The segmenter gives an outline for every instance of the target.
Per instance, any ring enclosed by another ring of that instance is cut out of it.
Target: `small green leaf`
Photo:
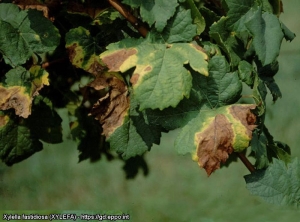
[[[241,60],[238,66],[239,75],[240,79],[244,82],[249,86],[252,86],[254,83],[255,74],[254,76],[254,70],[253,66],[249,63],[243,60],[242,62]]]
[[[29,57],[34,53],[40,54],[50,52],[54,50],[59,45],[60,37],[59,33],[55,26],[39,12],[34,10],[24,11],[20,10],[17,5],[13,4],[6,4],[2,3],[0,10],[0,50],[7,64],[9,64],[14,67],[18,65],[24,64]]]
[[[296,157],[292,162],[286,165],[284,162],[273,158],[273,162],[266,170],[256,171],[250,175],[246,175],[245,178],[247,185],[248,190],[254,195],[259,196],[267,202],[270,203],[283,206],[299,206],[300,202],[300,189],[299,191],[300,183],[300,165],[299,161]]]
[[[253,135],[251,142],[251,151],[255,153],[254,154],[256,160],[255,165],[257,169],[261,169],[266,168],[269,164],[267,148],[268,141],[265,135],[262,133],[257,129],[253,131],[252,137]]]
[[[147,22],[151,27],[154,23],[157,30],[157,31],[162,32],[164,28],[167,24],[167,22],[174,14],[178,5],[178,4],[177,0],[161,0],[157,1],[151,0],[152,1],[138,0],[123,0],[122,2],[125,4],[129,5],[134,8],[140,7],[140,14],[143,20],[143,21]]]
[[[197,35],[199,35],[204,31],[205,27],[205,20],[204,18],[195,4],[194,0],[186,0],[186,2],[191,10],[191,14],[193,19],[193,23],[196,24],[197,28]]]

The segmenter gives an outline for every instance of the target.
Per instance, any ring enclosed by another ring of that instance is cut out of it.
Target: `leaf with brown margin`
[[[68,50],[70,62],[75,66],[95,75],[99,74],[99,73],[103,72],[104,68],[103,63],[102,65],[98,55],[102,52],[101,48],[98,44],[100,36],[98,35],[95,37],[91,36],[90,32],[86,29],[82,27],[77,27],[79,28],[71,29],[66,35],[66,47]]]
[[[31,114],[32,98],[37,95],[40,89],[45,85],[49,85],[48,76],[50,74],[43,69],[39,66],[32,66],[29,71],[26,70],[22,67],[17,67],[9,71],[6,75],[5,84],[0,84],[0,96],[1,94],[0,103],[0,110],[7,110],[12,108],[15,109],[15,113],[20,116],[26,118]]]
[[[106,74],[98,75],[95,80],[86,86],[95,89],[96,91],[105,90],[107,91],[105,96],[99,99],[93,106],[90,114],[94,116],[99,121],[103,128],[103,134],[108,138],[114,131],[117,128],[123,124],[124,117],[129,109],[129,103],[128,90],[126,84],[121,76],[116,73],[104,73]]]
[[[255,128],[256,116],[250,111],[256,107],[255,105],[242,105],[239,104],[226,106],[213,110],[202,110],[197,117],[189,122],[181,131],[175,143],[179,153],[184,154],[188,152],[192,153],[194,160],[198,162],[199,166],[205,169],[208,176],[215,170],[220,168],[220,163],[225,163],[229,156],[233,152],[240,152],[249,146],[249,143],[252,138],[252,132]]]

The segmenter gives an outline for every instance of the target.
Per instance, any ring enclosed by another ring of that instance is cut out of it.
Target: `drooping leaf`
[[[285,162],[275,159],[273,159],[273,163],[265,170],[257,171],[249,175],[246,175],[245,178],[247,185],[247,189],[254,195],[259,196],[267,202],[270,203],[283,206],[299,206],[300,202],[300,193],[299,189],[300,185],[300,165],[299,161],[296,157],[292,162],[286,165]]]
[[[256,160],[255,165],[257,169],[261,169],[266,168],[269,164],[267,148],[268,141],[266,137],[266,136],[257,129],[253,132],[252,136],[251,145],[251,150],[254,154]]]
[[[260,61],[262,62],[263,66],[267,65],[271,63],[276,59],[279,54],[281,43],[284,36],[281,27],[280,23],[278,19],[275,15],[267,13],[268,12],[262,13],[261,8],[259,8],[254,14],[252,18],[248,20],[245,24],[247,28],[253,36],[253,45],[256,53]]]
[[[21,117],[27,118],[31,113],[32,98],[37,95],[39,90],[45,85],[49,85],[48,76],[50,74],[43,69],[39,66],[32,66],[29,71],[28,71],[22,67],[17,67],[9,71],[6,75],[5,84],[0,84],[0,95],[1,93],[0,102],[0,110],[6,110],[11,108],[15,109],[16,115],[23,116]]]
[[[175,146],[180,154],[191,153],[194,160],[198,162],[199,166],[205,169],[209,176],[216,169],[220,168],[220,163],[225,162],[233,151],[240,152],[249,146],[249,143],[252,137],[252,132],[256,126],[255,124],[256,120],[255,115],[250,111],[255,108],[255,105],[230,105],[228,106],[224,106],[214,110],[201,110],[198,116],[189,122],[181,131],[175,142]]]
[[[199,35],[204,31],[206,24],[205,20],[204,18],[195,4],[194,0],[186,0],[187,6],[188,4],[189,9],[191,9],[191,14],[193,19],[193,23],[196,24],[197,28],[197,35]]]
[[[52,23],[42,15],[42,13],[35,10],[20,10],[18,6],[14,4],[6,4],[2,3],[0,10],[0,52],[2,53],[6,63],[14,67],[21,64],[25,63],[28,58],[34,53],[40,54],[53,51],[59,44],[60,36],[58,31]]]
[[[284,34],[284,36],[287,41],[291,41],[296,37],[295,33],[294,33],[288,29],[286,25],[281,22],[281,27]]]
[[[240,79],[244,82],[249,86],[252,86],[254,83],[255,76],[254,73],[255,72],[253,66],[249,63],[248,62],[243,60],[242,62],[241,60],[238,66],[239,75]]]
[[[149,1],[139,0],[123,0],[122,2],[125,4],[129,5],[134,8],[140,7],[140,14],[143,20],[143,21],[147,22],[151,27],[154,23],[156,29],[160,32],[162,32],[167,23],[167,22],[174,14],[178,5],[177,0],[153,0]]]
[[[125,160],[125,165],[124,163],[123,170],[125,171],[126,175],[126,179],[131,179],[135,178],[141,168],[142,172],[143,171],[144,176],[147,176],[149,172],[149,169],[147,163],[144,158],[143,156],[136,156],[129,159]]]
[[[41,140],[48,143],[58,143],[62,142],[62,129],[61,124],[62,120],[59,115],[55,111],[51,101],[47,98],[40,96],[36,96],[33,102],[32,110],[32,114],[26,120],[26,125],[30,128],[32,135]]]
[[[264,115],[266,111],[266,103],[265,98],[266,100],[267,91],[266,87],[262,80],[256,75],[254,82],[253,91],[253,98],[257,106],[258,114],[260,117]]]
[[[103,65],[100,60],[99,55],[103,50],[99,45],[99,40],[100,36],[94,37],[91,36],[89,31],[82,27],[77,27],[79,28],[71,29],[66,35],[66,48],[68,49],[69,55],[70,60],[73,65],[95,75],[101,73],[104,69]]]
[[[36,152],[42,150],[43,145],[32,133],[30,129],[26,126],[24,120],[18,117],[11,115],[6,114],[0,110],[0,157],[3,162],[10,166],[27,158]]]

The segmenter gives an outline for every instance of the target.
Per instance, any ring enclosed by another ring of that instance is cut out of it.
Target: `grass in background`
[[[101,161],[92,164],[87,161],[78,164],[78,154],[75,143],[67,139],[63,144],[54,145],[44,144],[44,150],[34,155],[28,159],[12,167],[8,167],[0,163],[0,210],[92,210],[100,213],[109,210],[131,212],[132,221],[184,221],[217,222],[238,221],[279,222],[283,221],[298,222],[300,213],[296,211],[266,204],[258,198],[250,195],[246,188],[243,176],[249,173],[241,162],[231,164],[229,168],[223,168],[217,171],[208,178],[204,170],[198,168],[197,164],[191,160],[190,156],[179,156],[173,148],[173,142],[177,135],[176,131],[163,135],[161,146],[154,146],[146,158],[150,168],[150,175],[145,177],[140,174],[133,180],[126,180],[122,169],[123,163],[117,159],[109,163],[104,157]],[[300,79],[300,38],[296,38],[292,43],[284,43],[280,57],[280,71],[276,77],[283,94],[283,99],[273,104],[270,97],[268,107],[267,125],[275,138],[290,145],[294,156],[300,157],[300,150],[298,146],[300,142],[300,123],[299,119],[300,107],[299,87]],[[300,1],[296,0],[283,1],[286,14],[282,15],[281,20],[300,37],[300,24],[297,19],[300,6]],[[60,110],[61,115],[66,115],[65,110]],[[64,121],[64,128],[68,128],[68,123]]]

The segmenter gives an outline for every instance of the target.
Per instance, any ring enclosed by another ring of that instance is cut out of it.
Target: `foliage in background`
[[[275,101],[282,96],[274,77],[278,70],[277,60],[282,40],[292,41],[294,34],[278,19],[283,7],[281,0],[227,0],[221,1],[197,0],[159,0],[148,2],[134,0],[112,1],[23,1],[0,3],[0,49],[1,57],[0,110],[0,157],[8,166],[18,162],[43,149],[40,140],[50,143],[60,143],[62,136],[60,128],[61,120],[55,111],[55,107],[67,107],[70,115],[70,126],[73,139],[78,141],[79,160],[98,161],[103,154],[109,159],[117,157],[112,151],[124,160],[128,179],[134,177],[141,167],[146,175],[149,169],[141,156],[155,144],[159,144],[161,132],[182,128],[174,147],[182,154],[191,153],[193,158],[209,175],[228,160],[229,156],[236,152],[253,174],[246,176],[247,187],[251,192],[261,196],[269,202],[279,204],[298,205],[298,159],[291,160],[289,146],[273,139],[264,122],[266,111],[266,96],[269,90]],[[249,145],[256,160],[255,169],[242,153]],[[247,104],[242,104],[242,87],[248,87],[253,91]],[[284,175],[282,187],[295,187],[290,189],[277,189],[272,175]],[[87,78],[87,83],[77,86]]]

